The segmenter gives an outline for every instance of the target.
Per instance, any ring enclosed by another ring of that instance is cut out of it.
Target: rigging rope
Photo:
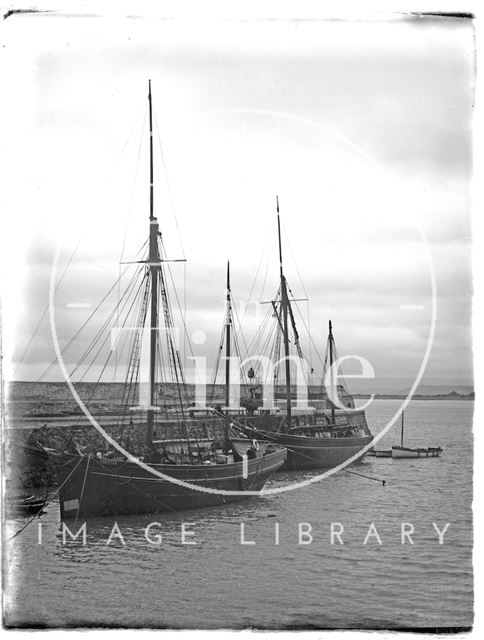
[[[95,315],[101,306],[108,298],[117,286],[119,280],[116,280],[98,304],[67,344],[62,348],[61,352],[63,355],[66,351],[72,344]],[[44,371],[38,378],[38,381],[41,381],[51,370],[55,366],[57,362],[57,357],[55,357],[48,367]],[[129,267],[128,264],[123,271],[120,277],[122,277]],[[146,241],[143,246],[147,244]],[[142,249],[137,253],[139,254]]]
[[[181,236],[177,217],[173,199],[172,194],[166,161],[161,142],[160,131],[156,118],[156,114],[154,114],[155,127],[157,135],[162,162],[165,175],[165,179],[170,206],[175,222],[178,237],[182,253],[184,259],[186,258],[183,244]]]
[[[117,291],[118,297],[118,303],[119,305],[121,276],[120,272],[121,270],[121,264],[123,261],[127,235],[129,222],[132,214],[135,186],[138,174],[140,157],[141,155],[142,141],[145,128],[147,111],[147,107],[145,104],[144,109],[144,116],[139,144],[134,176],[132,184],[130,197],[127,215],[125,221],[123,240],[119,261],[119,270],[118,287]],[[121,152],[120,157],[123,152],[132,134],[137,123],[136,122]],[[115,361],[114,381],[116,380],[117,368],[118,363],[116,354]],[[119,322],[119,315],[118,317],[118,324]]]
[[[112,319],[119,309],[118,304],[104,322],[101,328],[97,333],[84,353],[79,360],[74,368],[70,373],[70,378],[74,375],[94,348],[104,332],[109,328],[111,328],[110,323]],[[139,271],[132,279],[130,284],[123,295],[120,302],[124,302],[121,311],[123,311],[129,301],[129,294],[131,294],[133,290],[140,273]],[[109,338],[111,337],[111,333],[107,332],[105,337],[100,347],[87,367],[85,372],[78,381],[78,382],[82,381]],[[131,311],[133,305],[136,300],[137,296],[135,296],[128,313]]]

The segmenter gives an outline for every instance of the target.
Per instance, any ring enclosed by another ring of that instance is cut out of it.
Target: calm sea
[[[78,540],[62,543],[58,504],[52,502],[43,518],[43,542],[39,545],[37,521],[11,542],[5,554],[10,568],[7,578],[6,621],[8,625],[103,625],[187,628],[345,628],[468,627],[473,622],[472,523],[472,401],[413,401],[405,413],[406,443],[410,446],[444,446],[441,459],[399,460],[368,458],[351,471],[387,481],[385,486],[374,480],[343,472],[302,489],[218,508],[174,514],[116,519],[125,544],[116,536],[107,544],[115,519],[87,521],[87,545]],[[397,400],[375,400],[366,413],[373,432],[378,432],[400,405]],[[152,537],[161,532],[163,541],[157,546],[146,541],[143,529],[153,521]],[[385,448],[400,439],[397,425],[376,447]],[[413,529],[412,543],[401,544],[401,524]],[[271,485],[287,484],[295,477],[290,474],[277,474]],[[312,534],[311,544],[299,544],[299,527]],[[181,544],[182,523],[194,535],[185,537],[195,545]],[[331,544],[331,522],[342,535]],[[441,545],[433,523],[441,530],[449,523]],[[245,540],[256,544],[241,545],[241,523],[245,524]],[[8,523],[16,531],[26,520]],[[279,544],[275,544],[276,528],[279,532]]]

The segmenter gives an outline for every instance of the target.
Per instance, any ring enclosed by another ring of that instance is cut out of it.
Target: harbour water
[[[10,569],[7,577],[6,624],[20,626],[119,626],[189,628],[261,628],[265,629],[358,628],[372,629],[470,627],[473,618],[472,528],[472,401],[413,401],[405,412],[405,441],[408,446],[443,446],[442,458],[415,460],[372,458],[350,468],[351,472],[385,480],[386,484],[345,471],[300,489],[206,510],[160,515],[102,519],[86,522],[86,545],[80,538],[63,542],[58,503],[50,504],[46,513],[10,542],[5,552]],[[373,433],[379,432],[398,408],[399,400],[374,400],[366,414]],[[384,449],[400,439],[398,423],[376,446]],[[269,486],[289,485],[295,478],[294,474],[277,474]],[[17,531],[28,519],[10,520],[7,534]],[[153,543],[161,533],[161,544],[151,544],[145,537],[146,526],[151,526],[148,535]],[[413,534],[402,545],[402,526]],[[241,525],[244,525],[244,541],[255,544],[241,544]],[[42,522],[42,545],[39,541],[38,522]],[[449,524],[440,544],[437,528],[441,532]],[[74,532],[82,522],[68,524]],[[296,478],[316,476],[315,471]]]

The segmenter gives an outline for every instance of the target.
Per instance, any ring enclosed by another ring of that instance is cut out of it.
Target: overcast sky
[[[56,245],[62,243],[59,273],[79,241],[77,252],[57,294],[56,317],[61,345],[66,343],[90,311],[68,308],[69,301],[96,304],[117,277],[123,242],[125,259],[131,257],[148,231],[147,79],[152,79],[155,120],[155,209],[170,258],[186,257],[188,331],[204,330],[208,341],[193,350],[214,359],[223,320],[224,276],[227,258],[231,261],[233,292],[241,311],[252,289],[253,302],[273,296],[278,284],[275,196],[280,196],[286,276],[295,296],[310,298],[300,306],[315,342],[323,349],[328,318],[332,318],[340,354],[357,354],[370,360],[379,378],[413,379],[421,363],[430,328],[431,296],[430,275],[420,228],[428,240],[435,268],[437,285],[437,328],[425,380],[464,384],[472,383],[470,316],[472,288],[470,266],[470,191],[474,53],[473,28],[470,20],[409,18],[380,21],[328,21],[196,22],[135,19],[115,20],[46,16],[9,17],[5,37],[4,95],[11,97],[1,106],[4,144],[2,175],[9,176],[2,197],[3,217],[9,221],[2,252],[8,278],[4,283],[5,349],[14,369],[48,301],[48,282]],[[14,377],[35,380],[54,357],[47,315]],[[243,318],[249,340],[257,324],[254,304]],[[182,263],[171,266],[183,298],[185,268]],[[68,365],[76,363],[85,344],[66,355]],[[58,369],[53,369],[50,379],[62,379]]]

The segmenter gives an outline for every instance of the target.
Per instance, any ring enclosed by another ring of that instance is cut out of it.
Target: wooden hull
[[[355,437],[322,438],[293,435],[292,434],[257,431],[254,437],[272,442],[288,449],[287,458],[280,470],[291,471],[310,469],[330,469],[344,462],[359,452],[364,447],[372,441],[372,435]],[[357,460],[361,460],[366,454],[362,454]]]
[[[218,505],[243,499],[244,495],[229,495],[208,493],[180,486],[167,480],[160,479],[134,463],[102,460],[85,456],[68,455],[61,464],[61,481],[65,482],[59,493],[62,520],[79,519],[91,517],[180,511]],[[243,477],[243,462],[212,465],[178,465],[156,464],[150,465],[162,473],[195,485],[221,490],[244,491],[259,491],[274,472],[284,464],[287,453],[283,448],[275,452],[247,461],[247,478]]]
[[[35,498],[32,496],[28,498],[7,498],[6,505],[6,511],[7,517],[12,518],[20,516],[36,514],[40,514],[46,502],[45,498]]]
[[[392,450],[374,450],[370,449],[366,455],[381,458],[391,458],[392,456]]]
[[[428,458],[439,457],[443,451],[440,447],[430,448],[418,448],[414,449],[405,447],[394,446],[392,449],[392,458],[396,459],[411,458]]]

